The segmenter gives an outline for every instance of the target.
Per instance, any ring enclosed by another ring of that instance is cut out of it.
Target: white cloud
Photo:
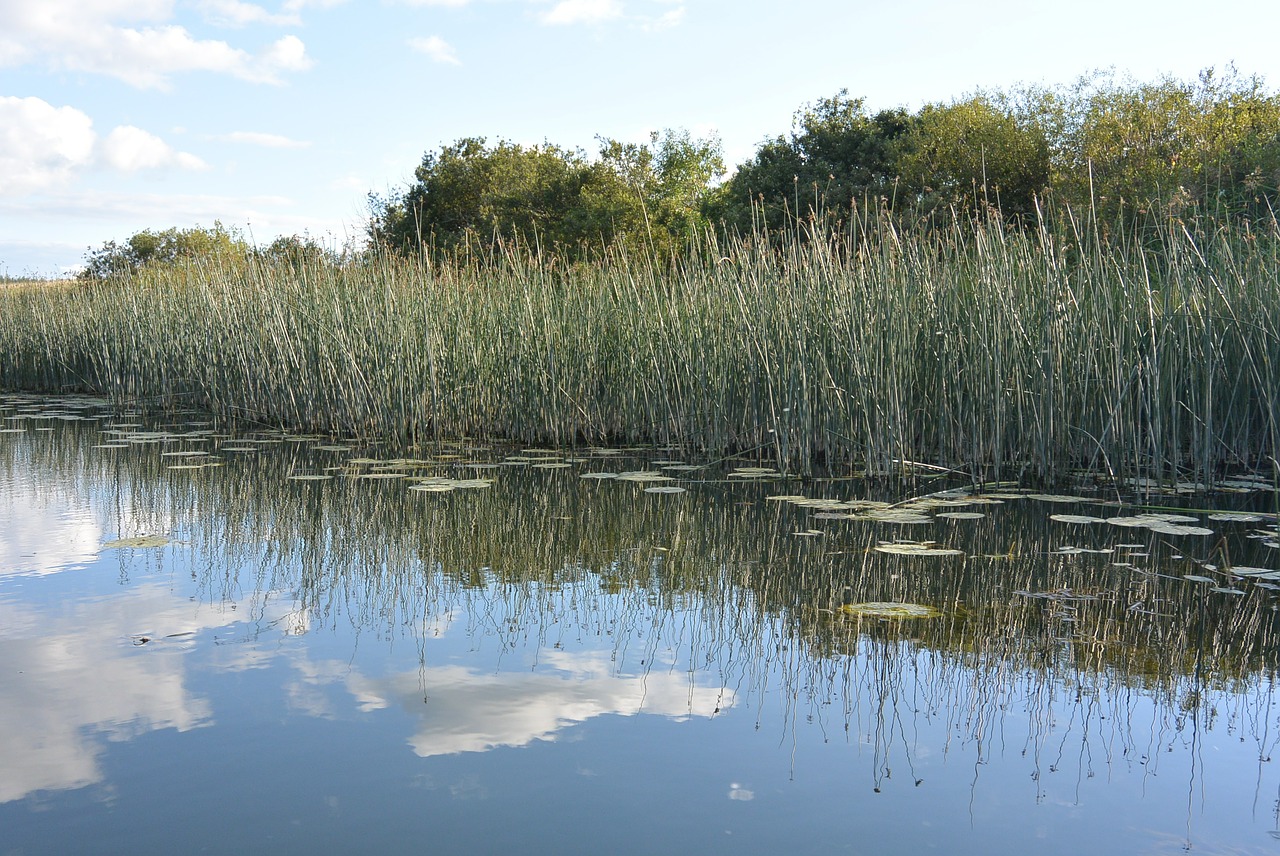
[[[407,43],[415,50],[425,54],[435,62],[456,65],[461,65],[455,49],[441,38],[435,35],[425,38],[412,38]]]
[[[285,12],[298,12],[305,8],[311,7],[318,8],[331,8],[335,6],[343,4],[347,0],[286,0],[282,7]]]
[[[53,68],[94,73],[116,77],[140,88],[165,88],[171,74],[195,71],[222,73],[253,82],[279,83],[278,73],[303,70],[311,65],[302,42],[295,36],[285,36],[255,55],[219,40],[196,39],[183,26],[162,23],[173,17],[172,1],[158,0],[7,0],[0,4],[0,64],[13,66],[39,61]]]
[[[185,731],[212,723],[211,705],[186,688],[183,649],[191,643],[164,639],[170,633],[193,633],[227,623],[220,616],[193,617],[190,603],[159,585],[133,588],[111,601],[87,601],[59,610],[35,610],[12,604],[0,604],[0,652],[5,662],[15,664],[30,678],[6,683],[0,705],[0,752],[6,760],[0,772],[0,803],[16,800],[36,791],[84,787],[103,780],[101,761],[104,740],[121,741],[163,728]],[[146,657],[133,656],[129,646],[121,642],[142,633],[159,637]]]
[[[686,8],[682,5],[666,12],[657,18],[646,22],[643,27],[646,31],[655,32],[671,29],[682,23],[686,13]]]
[[[200,7],[208,21],[219,25],[237,27],[251,24],[297,25],[302,22],[297,9],[288,9],[282,14],[272,13],[262,6],[237,0],[201,0]]]
[[[78,172],[96,164],[127,172],[143,169],[172,168],[195,170],[207,169],[207,165],[194,155],[176,150],[157,136],[133,126],[118,126],[101,140],[94,130],[91,117],[70,106],[54,107],[41,99],[0,96],[0,197],[17,197],[49,189],[66,183]]]
[[[556,651],[545,656],[542,669],[535,673],[517,672],[482,673],[460,666],[442,666],[374,679],[346,669],[345,685],[364,712],[401,706],[417,720],[416,731],[409,741],[415,753],[423,757],[482,751],[503,746],[523,746],[537,740],[554,741],[561,730],[599,716],[653,714],[678,719],[709,717],[735,704],[734,690],[715,686],[694,686],[686,675],[677,673],[619,674],[612,669],[608,654],[597,652],[572,653]],[[424,684],[428,701],[423,704]]]
[[[56,108],[41,99],[0,96],[0,197],[21,195],[63,183],[78,169],[92,162],[96,135],[92,128],[92,120],[84,113],[71,107]]]
[[[269,148],[285,148],[289,149],[306,148],[312,144],[308,141],[301,141],[275,134],[258,132],[236,131],[222,136],[221,139],[229,142],[249,144]]]
[[[158,137],[134,126],[122,125],[112,130],[100,145],[100,155],[103,162],[110,167],[125,172],[170,167],[193,170],[201,170],[209,168],[202,160],[191,154],[177,151]]]
[[[469,4],[470,0],[400,0],[405,5],[414,6],[452,7],[456,8],[465,6]]]
[[[314,63],[306,55],[305,44],[295,36],[290,35],[281,38],[270,46],[265,52],[260,65],[270,73],[275,70],[288,71],[302,71],[311,67]]]
[[[618,0],[561,0],[554,7],[540,16],[540,20],[545,24],[555,25],[588,24],[599,23],[622,16],[622,7]]]

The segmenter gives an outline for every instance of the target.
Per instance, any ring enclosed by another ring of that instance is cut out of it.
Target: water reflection
[[[30,607],[8,599],[0,600],[0,660],[7,668],[0,711],[0,802],[19,799],[38,790],[78,788],[102,781],[100,737],[113,742],[129,740],[149,731],[168,728],[184,731],[211,723],[211,703],[188,690],[183,659],[186,636],[203,629],[188,604],[160,585],[134,587],[110,599],[78,603],[61,610]],[[142,628],[159,628],[173,637],[153,644],[143,655],[133,649]]]
[[[763,810],[782,799],[773,780],[825,782],[797,808],[822,835],[840,836],[824,815],[851,788],[971,829],[1022,823],[990,807],[1028,805],[1063,811],[1034,821],[1047,836],[1084,817],[1117,837],[1093,842],[1111,851],[1124,835],[1153,848],[1162,840],[1236,840],[1234,829],[1270,827],[1276,784],[1269,766],[1280,732],[1275,702],[1276,600],[1267,579],[1232,576],[1231,566],[1277,567],[1273,520],[1196,521],[1214,528],[1213,538],[1048,520],[1069,506],[1009,491],[963,509],[960,495],[924,522],[866,520],[829,505],[770,500],[783,493],[846,501],[865,486],[731,478],[721,469],[679,472],[686,494],[645,493],[646,482],[578,478],[580,472],[660,470],[652,451],[537,453],[447,445],[412,451],[326,449],[331,443],[245,430],[233,437],[194,414],[153,422],[71,402],[52,406],[87,417],[0,438],[0,662],[21,665],[0,683],[0,802],[100,783],[110,746],[161,730],[214,732],[274,696],[296,730],[303,719],[391,733],[403,754],[434,763],[500,763],[504,749],[528,752],[649,720],[712,726],[735,741],[706,799]],[[849,606],[877,602],[930,605],[942,614],[929,620],[888,619]],[[412,479],[479,475],[493,484],[480,490],[407,491]],[[893,555],[874,548],[903,539],[948,547],[945,555]],[[153,535],[172,539],[164,548],[99,551],[111,539]],[[500,798],[492,781],[458,768],[458,781]],[[8,401],[28,425],[51,405]],[[31,561],[50,524],[69,537]],[[1082,510],[1103,517],[1122,512],[1092,501]],[[786,754],[784,770],[760,766],[776,750]],[[861,824],[882,822],[877,809],[857,809]],[[124,448],[98,449],[104,436],[130,440]],[[1143,818],[1122,834],[1116,812]],[[330,481],[289,480],[297,473],[328,473]],[[925,830],[916,836],[921,847],[947,839]],[[53,573],[72,566],[93,566],[84,576]]]
[[[732,704],[732,690],[691,685],[685,676],[667,673],[622,675],[615,673],[606,653],[548,652],[538,673],[486,673],[460,666],[439,666],[377,679],[353,674],[344,683],[365,712],[397,705],[408,711],[417,723],[409,743],[416,754],[423,757],[525,745],[535,740],[555,740],[559,730],[605,714],[633,715],[643,713],[679,718],[690,716],[710,717]]]

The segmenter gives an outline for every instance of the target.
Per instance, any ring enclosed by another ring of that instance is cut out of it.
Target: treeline
[[[595,155],[549,143],[530,146],[470,137],[425,153],[409,185],[389,194],[369,196],[368,250],[407,256],[485,248],[496,239],[521,241],[542,254],[575,260],[619,252],[659,259],[685,251],[711,234],[753,234],[822,221],[823,231],[873,213],[907,226],[995,215],[1015,224],[1063,214],[1093,220],[1103,234],[1196,214],[1228,219],[1271,218],[1280,186],[1280,95],[1230,68],[1224,75],[1207,69],[1193,82],[1170,77],[1147,83],[1096,72],[1066,87],[1020,86],[1007,91],[980,91],[950,102],[874,111],[844,90],[798,109],[788,132],[762,142],[753,156],[727,177],[719,140],[670,129],[652,135],[646,144],[601,138]],[[89,253],[83,277],[97,278],[211,254],[292,262],[339,257],[309,237],[288,236],[260,249],[219,224],[213,229],[143,231],[121,244],[112,241]]]
[[[726,179],[719,142],[673,129],[654,135],[646,146],[603,139],[597,157],[553,145],[529,146],[467,138],[425,155],[410,186],[388,197],[373,197],[368,233],[374,243],[407,254],[501,236],[522,238],[576,253],[612,246],[662,251],[683,246],[704,229],[721,227],[743,233],[765,226],[774,230],[819,217],[839,222],[869,205],[909,220],[927,221],[937,213],[996,211],[1010,219],[1034,218],[1047,210],[1088,212],[1110,228],[1150,217],[1198,211],[1232,218],[1270,215],[1280,181],[1280,96],[1267,90],[1260,78],[1240,76],[1232,69],[1222,76],[1209,69],[1192,82],[1168,78],[1147,84],[1100,72],[1063,87],[1022,86],[1008,91],[978,92],[953,102],[929,104],[914,112],[899,108],[870,112],[864,100],[843,91],[800,108],[788,133],[762,142],[753,157]]]

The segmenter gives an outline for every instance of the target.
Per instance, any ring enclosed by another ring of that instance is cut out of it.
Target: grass
[[[797,472],[823,465],[891,474],[912,462],[961,471],[975,480],[1056,479],[1077,471],[1207,484],[1234,470],[1273,472],[1280,430],[1280,241],[1275,229],[1171,221],[1142,237],[1105,240],[1089,229],[1011,231],[994,222],[958,223],[951,229],[911,235],[873,218],[805,241],[796,235],[708,244],[681,265],[615,257],[599,264],[570,266],[514,248],[439,265],[374,256],[346,266],[278,267],[210,263],[107,282],[0,291],[0,387],[30,390],[89,389],[118,399],[179,403],[298,430],[416,439],[465,436],[557,445],[642,442],[674,445],[704,457],[748,453]]]

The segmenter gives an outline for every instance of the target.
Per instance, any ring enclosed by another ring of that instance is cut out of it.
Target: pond
[[[963,488],[921,479],[896,492],[849,477],[787,478],[758,461],[695,461],[661,449],[511,449],[459,441],[407,450],[216,423],[201,414],[114,409],[100,399],[4,395],[0,409],[0,853],[707,853],[1280,852],[1276,600],[1280,553],[1272,487],[1243,474],[1214,495],[1108,488],[1053,495],[1001,486]]]

